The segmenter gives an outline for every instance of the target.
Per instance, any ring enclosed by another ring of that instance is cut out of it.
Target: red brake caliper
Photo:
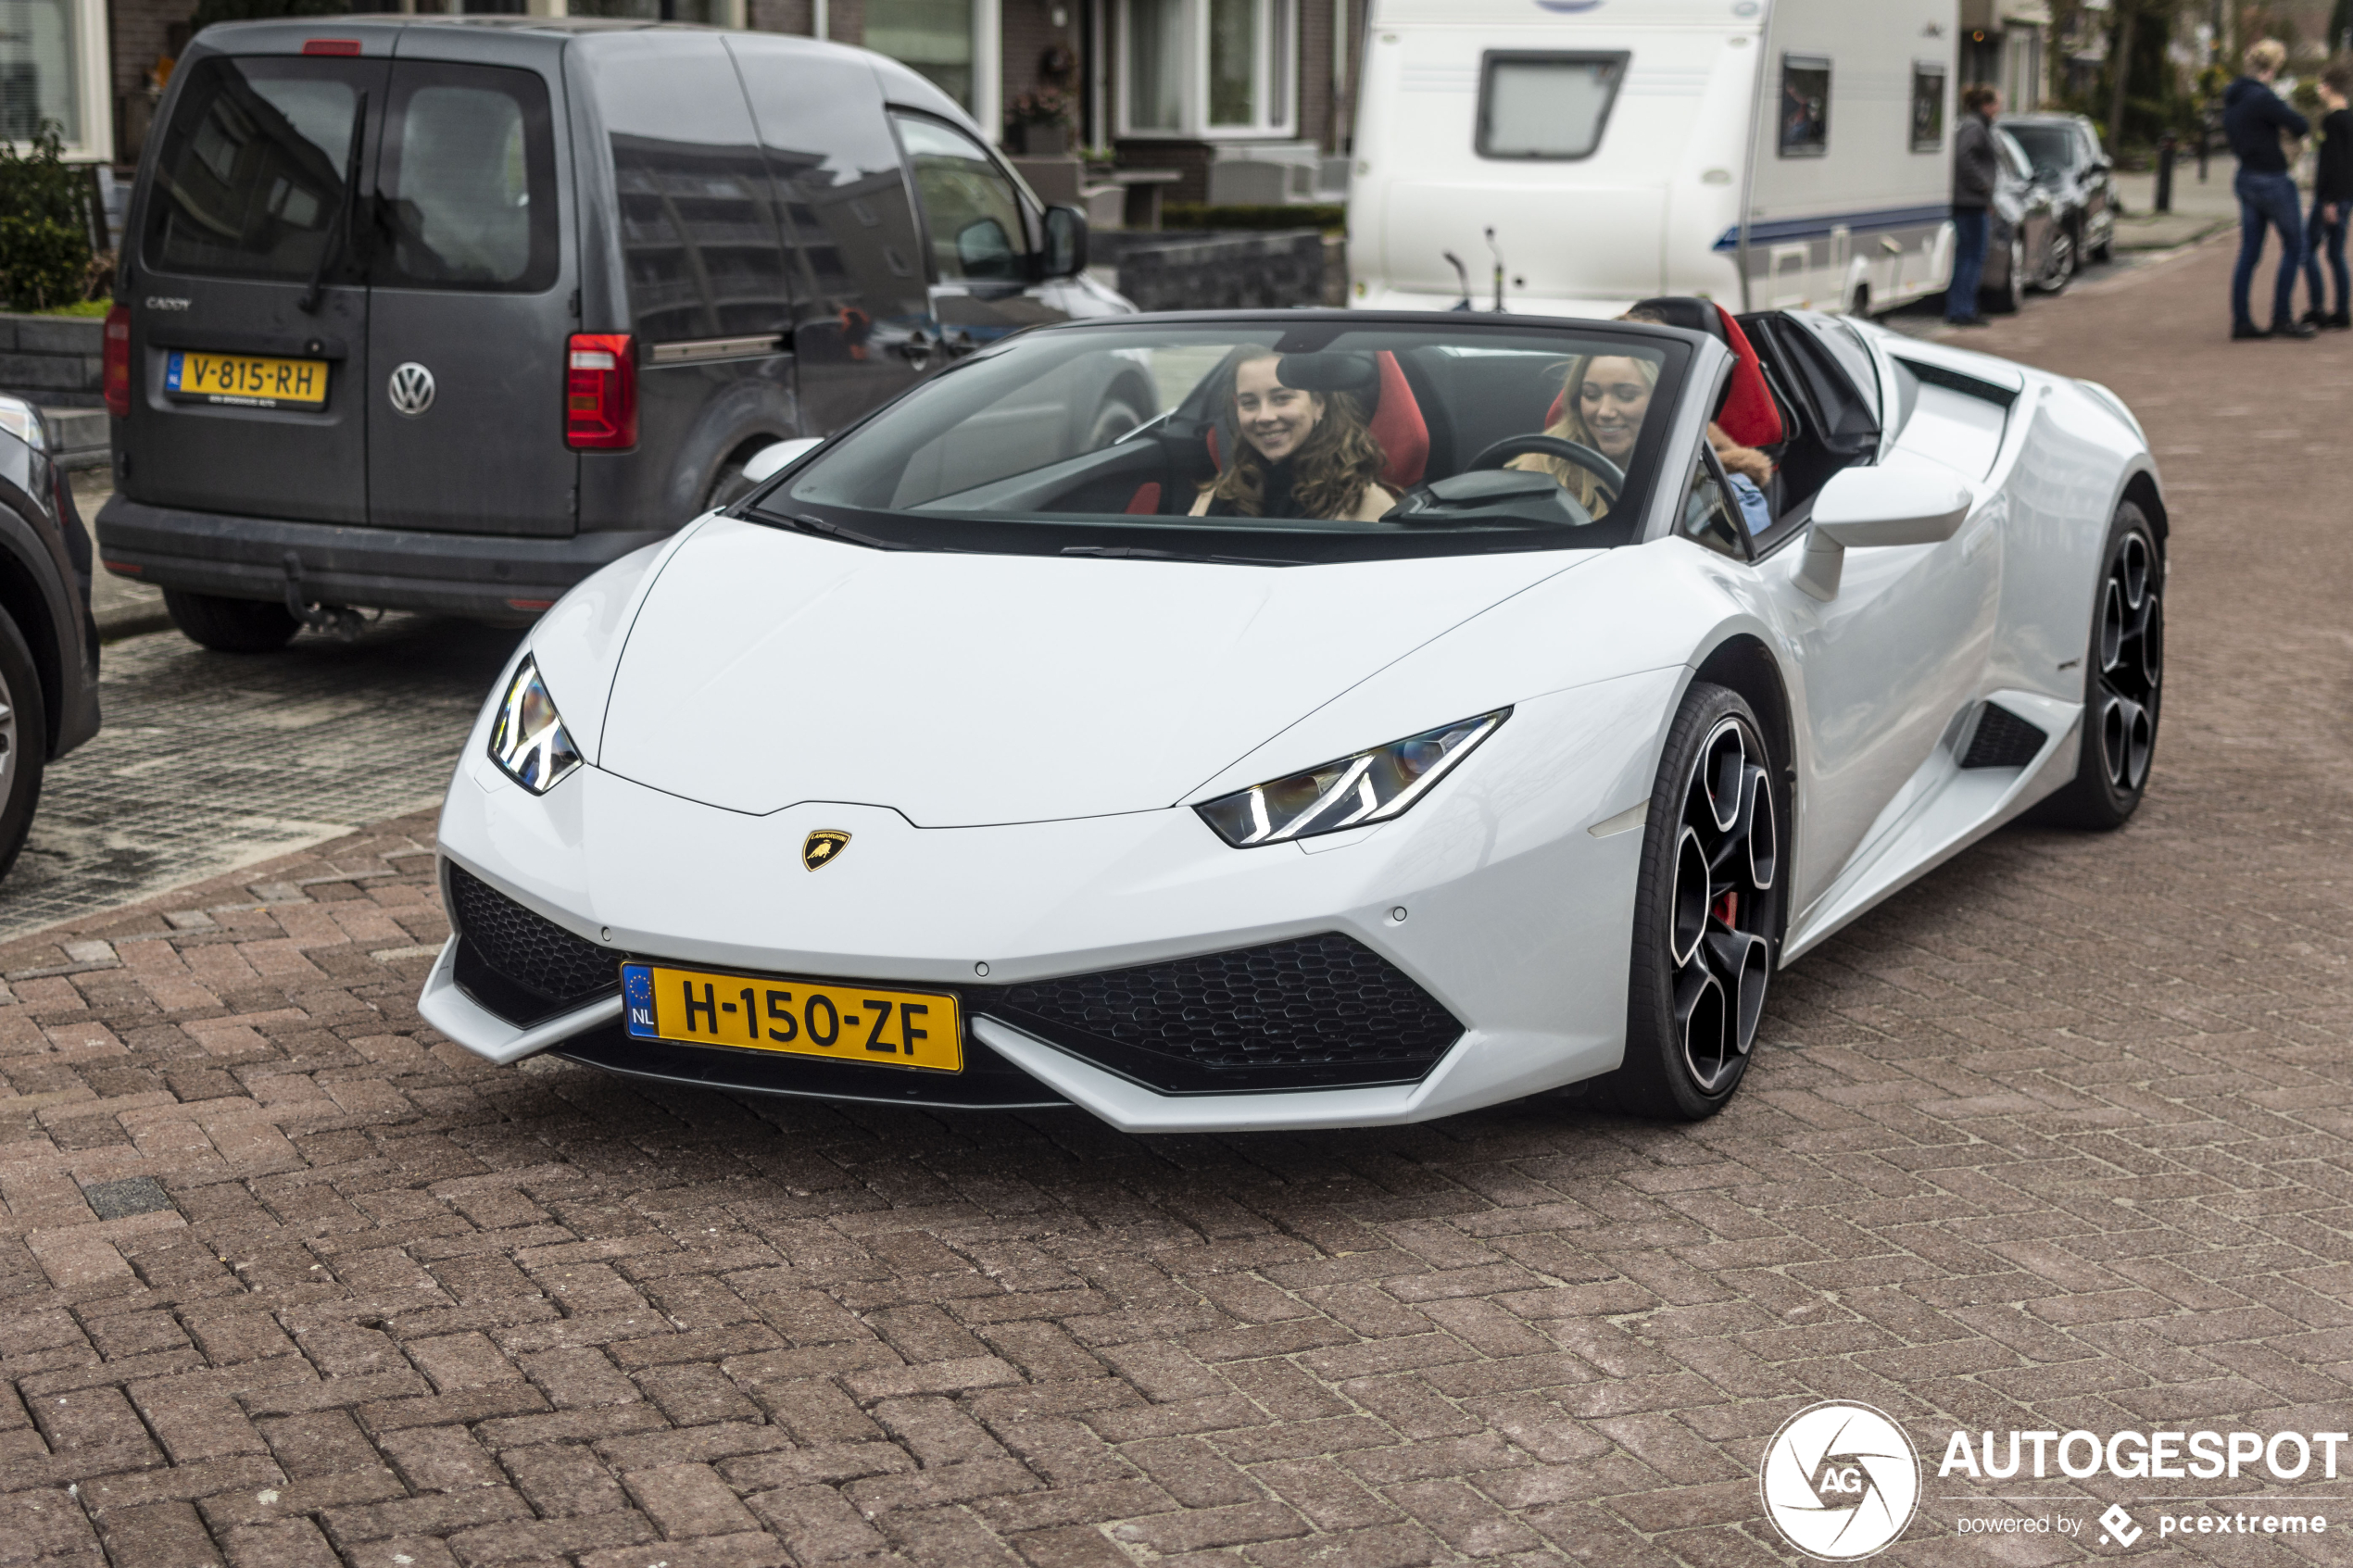
[[[1737,889],[1727,889],[1714,901],[1710,911],[1712,918],[1729,929],[1734,927],[1737,919],[1739,895]]]

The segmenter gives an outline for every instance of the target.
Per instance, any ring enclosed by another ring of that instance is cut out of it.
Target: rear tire
[[[2109,832],[2121,826],[2141,804],[2153,767],[2162,694],[2164,558],[2151,526],[2139,507],[2128,501],[2118,508],[2106,543],[2099,590],[2092,608],[2092,621],[2084,664],[2085,694],[2079,768],[2075,778],[2026,814],[2027,822]]]
[[[1635,1114],[1692,1122],[1713,1115],[1728,1102],[1744,1077],[1781,936],[1780,825],[1786,819],[1780,768],[1748,702],[1728,688],[1704,683],[1692,686],[1671,728],[1649,806],[1637,892],[1623,1065],[1596,1085],[1599,1098]]]
[[[47,740],[44,700],[37,669],[29,648],[13,620],[0,610],[0,876],[4,878],[18,858],[28,835],[43,784]]]
[[[168,589],[162,594],[167,610],[175,627],[193,642],[214,651],[239,653],[266,653],[282,649],[300,628],[300,623],[282,604]]]

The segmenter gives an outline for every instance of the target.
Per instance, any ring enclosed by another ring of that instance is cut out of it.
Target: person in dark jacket
[[[1980,84],[1964,89],[1961,101],[1966,111],[1956,134],[1952,217],[1956,236],[1956,255],[1946,295],[1946,322],[1955,326],[1982,326],[1988,323],[1979,308],[1979,293],[1989,240],[1989,211],[1997,183],[1999,154],[1994,140],[1993,119],[2001,110],[2000,94],[1990,86]]]
[[[2224,94],[2223,129],[2240,166],[2233,183],[2242,214],[2242,243],[2232,284],[2233,339],[2311,338],[2317,330],[2294,319],[2294,284],[2304,254],[2299,199],[2282,142],[2283,133],[2299,138],[2309,132],[2309,122],[2274,93],[2270,85],[2286,61],[2285,46],[2268,37],[2247,49],[2245,74],[2231,83]],[[2270,330],[2257,328],[2250,311],[2249,294],[2261,254],[2267,227],[2279,230],[2283,248]]]
[[[2337,61],[2322,71],[2319,94],[2327,111],[2322,119],[2312,207],[2307,226],[2306,277],[2310,307],[2302,319],[2310,325],[2338,330],[2353,329],[2353,277],[2348,277],[2346,251],[2348,216],[2353,216],[2353,62]],[[2321,259],[2324,248],[2334,281],[2336,307],[2334,312],[2326,311]]]

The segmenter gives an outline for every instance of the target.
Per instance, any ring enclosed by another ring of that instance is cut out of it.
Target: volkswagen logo
[[[434,402],[436,389],[433,373],[422,364],[411,361],[401,364],[392,372],[388,384],[388,399],[396,411],[407,417],[415,418],[426,412]]]
[[[1913,1519],[1920,1490],[1919,1464],[1907,1438],[1890,1418],[1869,1406],[1835,1400],[1816,1404],[1790,1418],[1768,1445],[1760,1481],[1765,1512],[1786,1539],[1807,1556],[1832,1561],[1852,1561],[1876,1554],[1899,1537]]]

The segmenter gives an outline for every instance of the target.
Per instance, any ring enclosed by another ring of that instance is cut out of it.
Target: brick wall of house
[[[150,71],[159,56],[176,53],[185,43],[185,29],[195,11],[195,0],[109,0],[108,14],[111,62],[111,101],[103,109],[112,115],[118,162],[127,164],[135,161],[152,105],[146,93]]]

